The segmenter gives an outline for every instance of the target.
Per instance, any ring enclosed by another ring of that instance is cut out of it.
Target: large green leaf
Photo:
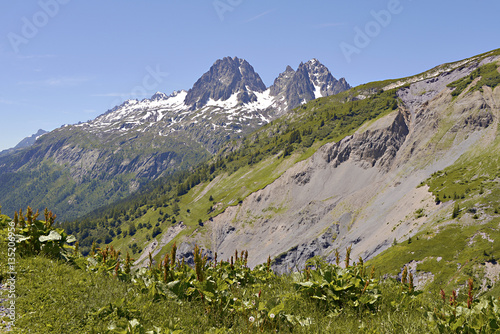
[[[69,235],[66,240],[67,243],[72,243],[76,241],[77,240],[75,236],[73,235]]]
[[[25,236],[17,234],[15,237],[16,237],[16,241],[19,243],[23,242],[27,240],[31,239],[31,236]]]
[[[40,236],[39,239],[40,242],[53,241],[58,241],[62,239],[61,235],[57,232],[57,231],[51,230],[48,236]]]

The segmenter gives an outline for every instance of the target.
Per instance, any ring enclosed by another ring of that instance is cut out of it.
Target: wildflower
[[[275,317],[275,314],[272,313],[268,316],[272,319],[276,318]]]
[[[235,301],[236,303],[237,299],[236,296],[235,298],[234,296],[233,301]]]
[[[249,322],[254,322],[255,320],[256,319],[252,316],[249,317]]]
[[[467,305],[469,309],[471,308],[473,300],[473,282],[472,278],[469,278],[468,283],[468,296]]]

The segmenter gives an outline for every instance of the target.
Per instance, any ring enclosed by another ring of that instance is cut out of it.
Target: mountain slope
[[[146,184],[172,172],[195,166],[217,152],[223,145],[234,139],[238,139],[276,118],[276,102],[250,64],[243,59],[227,57],[217,61],[194,85],[189,91],[177,91],[169,95],[158,92],[149,99],[129,100],[88,122],[64,126],[45,135],[31,146],[0,157],[0,180],[4,186],[0,191],[0,201],[5,212],[12,215],[15,210],[28,204],[42,210],[49,206],[64,219],[75,218],[98,207],[124,198]],[[326,67],[317,62],[307,70],[322,69],[326,82],[319,77],[318,82],[326,86],[333,80]],[[326,90],[321,94],[328,94],[332,91]]]
[[[267,89],[259,76],[248,62],[242,59],[226,57],[221,60],[216,61],[209,71],[200,78],[189,91],[184,102],[193,110],[199,109],[205,106],[211,98],[214,101],[222,100],[224,101],[230,99],[233,94],[238,94],[238,102],[245,104],[251,102],[255,102],[257,98],[253,92],[261,93]]]

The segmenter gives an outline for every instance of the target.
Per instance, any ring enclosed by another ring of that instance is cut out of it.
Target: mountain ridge
[[[20,206],[29,204],[41,210],[47,206],[62,213],[61,218],[72,218],[90,211],[100,205],[124,198],[149,182],[176,170],[193,167],[215,153],[226,143],[244,136],[279,116],[275,109],[276,102],[252,66],[244,59],[227,57],[217,61],[193,86],[189,91],[175,91],[169,95],[159,92],[141,100],[128,100],[87,122],[64,126],[44,135],[41,139],[28,148],[0,157],[0,179],[8,186],[0,190],[0,200],[5,212],[12,214]],[[39,182],[38,190],[29,195],[20,192],[35,181]],[[58,195],[49,195],[56,188]],[[18,189],[12,193],[9,189]]]
[[[30,136],[23,139],[17,144],[14,147],[0,151],[0,157],[11,153],[17,150],[29,147],[34,144],[36,140],[44,134],[48,132],[42,129],[39,129],[36,133]]]

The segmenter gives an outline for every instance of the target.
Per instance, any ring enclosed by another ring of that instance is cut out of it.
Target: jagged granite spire
[[[244,59],[226,57],[215,62],[208,72],[204,73],[188,92],[185,102],[193,110],[199,109],[205,105],[209,99],[218,100],[227,100],[234,94],[239,94],[238,98],[242,103],[246,103],[256,99],[254,92],[262,92],[267,89],[260,77],[254,70],[252,66]]]
[[[270,95],[276,97],[277,114],[281,114],[310,100],[317,98],[336,94],[351,88],[344,78],[337,80],[323,64],[316,59],[313,59],[305,63],[301,63],[296,72],[289,66],[278,77],[270,88]]]

